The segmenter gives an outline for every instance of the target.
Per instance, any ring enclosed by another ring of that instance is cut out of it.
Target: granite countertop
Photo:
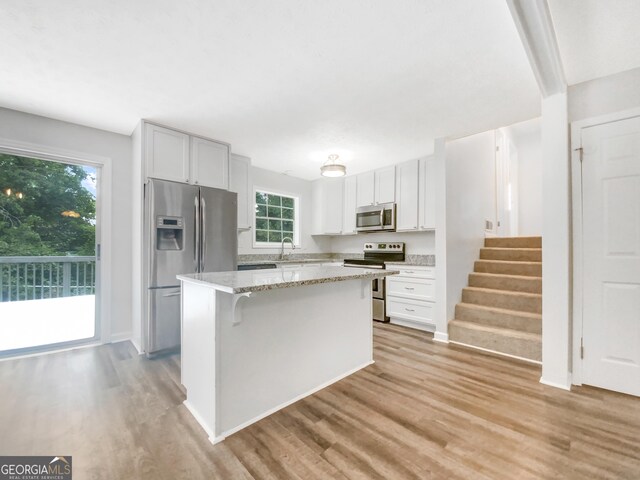
[[[318,259],[313,258],[311,259],[297,259],[293,259],[275,260],[267,260],[245,261],[239,261],[237,265],[251,265],[274,264],[278,265],[295,264],[302,264],[325,263],[335,263],[342,262],[342,259],[330,259],[332,258]]]
[[[281,288],[286,288],[358,279],[372,279],[397,274],[398,271],[339,267],[308,267],[282,270],[278,269],[202,273],[176,276],[180,280],[207,286],[227,293],[238,294],[263,291]]]
[[[407,254],[404,261],[386,261],[385,264],[389,265],[398,264],[396,265],[415,266],[424,266],[435,267],[435,255],[415,255]]]
[[[412,266],[422,266],[435,267],[435,265],[427,262],[411,260],[406,260],[404,261],[387,261],[386,260],[385,265],[391,265]]]

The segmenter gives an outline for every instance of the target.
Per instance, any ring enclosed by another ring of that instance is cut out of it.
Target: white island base
[[[371,279],[358,279],[242,293],[225,292],[201,282],[192,282],[184,277],[179,277],[182,281],[182,383],[186,389],[185,405],[208,434],[212,443],[220,442],[227,436],[373,363]]]

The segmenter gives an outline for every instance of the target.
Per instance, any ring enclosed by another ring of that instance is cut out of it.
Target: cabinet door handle
[[[412,274],[416,272],[414,271],[410,271],[406,270],[405,273],[410,274]]]
[[[403,287],[407,290],[412,290],[410,291],[414,290],[414,287]]]
[[[416,310],[412,309],[406,308],[404,309],[409,312],[413,312]]]

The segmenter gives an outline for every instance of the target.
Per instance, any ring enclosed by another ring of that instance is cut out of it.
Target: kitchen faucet
[[[281,249],[280,260],[284,260],[285,257],[284,252],[284,247],[285,241],[289,241],[291,243],[292,251],[296,248],[293,241],[291,237],[284,237],[282,240],[281,245]]]

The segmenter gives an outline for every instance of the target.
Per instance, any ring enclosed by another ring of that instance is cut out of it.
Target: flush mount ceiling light
[[[321,175],[327,177],[340,177],[346,175],[346,168],[344,165],[337,163],[339,155],[333,154],[329,156],[327,161],[321,168]]]

